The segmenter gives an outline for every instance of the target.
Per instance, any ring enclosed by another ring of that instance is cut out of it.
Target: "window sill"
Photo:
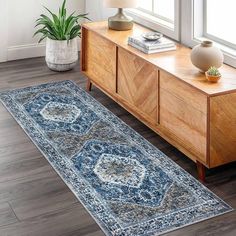
[[[164,20],[149,14],[142,11],[138,9],[130,9],[132,10],[128,10],[126,11],[141,18],[143,18],[149,21],[150,21],[155,24],[160,25],[164,27],[171,29],[169,30],[174,30],[174,24],[166,21]]]

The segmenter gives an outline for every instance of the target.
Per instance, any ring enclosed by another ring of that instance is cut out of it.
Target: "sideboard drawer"
[[[178,144],[190,152],[196,157],[194,158],[203,161],[201,162],[207,163],[207,98],[208,97],[203,94],[166,73],[161,71],[160,74],[160,123],[161,127],[165,129],[175,140]]]
[[[160,87],[168,91],[175,96],[189,104],[198,110],[205,114],[207,114],[207,96],[195,88],[192,87],[188,85],[171,75],[161,70],[160,74],[160,78],[161,82]]]
[[[106,90],[111,93],[115,93],[116,89],[116,45],[113,43],[103,38],[92,31],[86,32],[86,38],[82,39],[87,41],[84,42],[85,51],[84,60],[85,67],[85,71],[84,71],[89,78],[98,85]]]
[[[158,69],[154,66],[142,59],[132,54],[121,48],[119,48],[118,53],[118,84],[117,91],[120,96],[127,102],[137,110],[146,116],[148,120],[152,123],[158,123]]]

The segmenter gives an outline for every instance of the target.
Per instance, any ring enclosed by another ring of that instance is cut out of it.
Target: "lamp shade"
[[[110,8],[134,8],[138,6],[138,0],[104,0],[104,6]]]

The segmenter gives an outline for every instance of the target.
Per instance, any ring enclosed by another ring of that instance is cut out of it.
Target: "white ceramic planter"
[[[216,47],[214,47],[212,42],[210,41],[203,41],[201,44],[194,47],[191,53],[191,60],[194,66],[195,65],[198,69],[199,67],[200,71],[205,72],[212,66],[219,68],[222,66],[224,59],[223,52],[222,54],[221,50]]]
[[[78,58],[78,51],[77,38],[73,39],[68,42],[65,40],[62,41],[58,40],[54,40],[47,38],[46,47],[46,62],[48,66],[51,70],[58,71],[67,71],[72,69],[77,64]]]

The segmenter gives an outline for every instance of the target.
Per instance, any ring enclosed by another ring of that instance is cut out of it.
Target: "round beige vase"
[[[224,59],[223,52],[222,54],[221,50],[214,46],[213,47],[213,42],[209,41],[204,41],[199,45],[195,46],[192,50],[191,55],[191,60],[193,64],[194,65],[198,68],[199,68],[201,72],[205,72],[212,66],[218,68],[222,66]]]
[[[54,40],[47,38],[46,47],[46,62],[49,68],[54,71],[66,71],[70,70],[76,66],[78,59],[78,51],[77,38],[72,39],[67,42],[67,40],[61,40],[63,41],[58,40]]]

